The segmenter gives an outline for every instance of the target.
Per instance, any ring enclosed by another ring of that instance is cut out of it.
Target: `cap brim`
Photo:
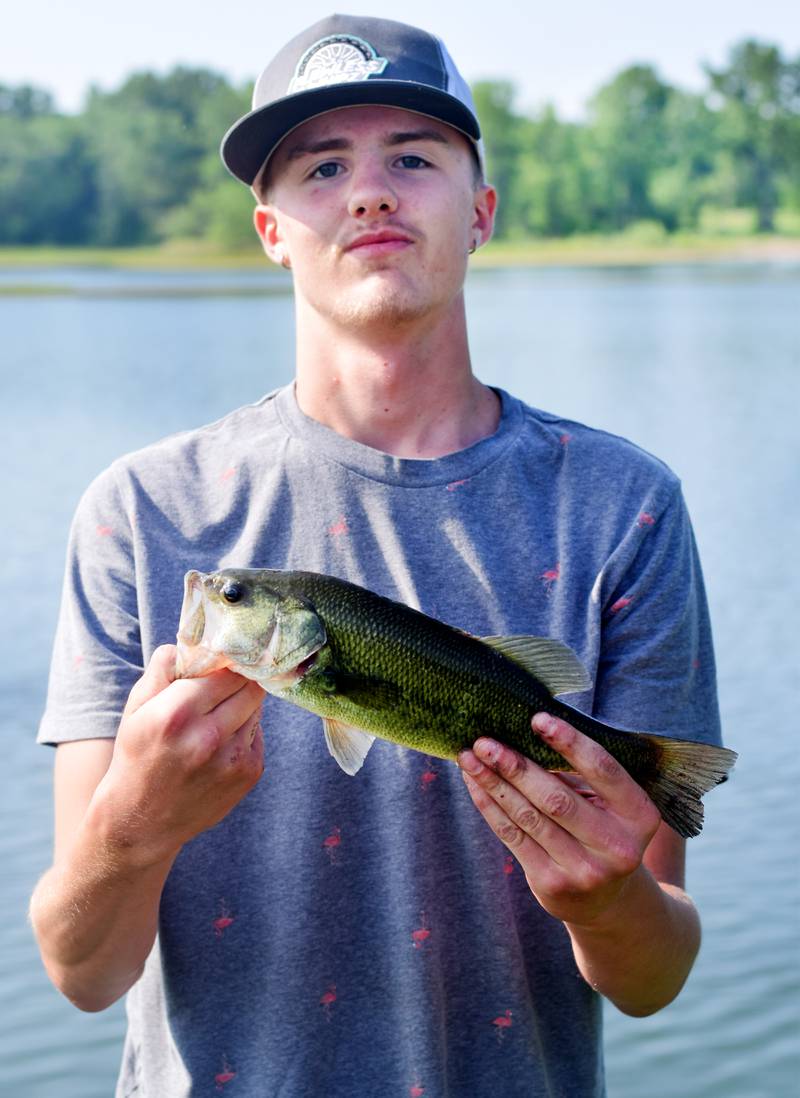
[[[476,118],[462,102],[449,94],[426,85],[411,82],[371,80],[321,87],[291,95],[250,112],[234,124],[223,138],[220,151],[224,164],[232,175],[251,186],[262,166],[279,142],[294,128],[313,117],[341,107],[360,105],[389,105],[432,117],[454,127],[476,143],[480,138],[480,130]]]

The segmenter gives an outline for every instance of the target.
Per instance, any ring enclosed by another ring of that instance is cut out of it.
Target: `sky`
[[[674,0],[664,4],[619,0],[544,3],[526,0],[406,0],[384,15],[419,25],[442,37],[464,76],[470,81],[483,78],[509,78],[518,88],[516,107],[529,111],[551,102],[563,118],[579,119],[591,94],[622,68],[633,63],[651,63],[668,83],[695,91],[704,85],[703,62],[718,66],[726,62],[731,46],[747,36],[778,45],[785,55],[800,55],[800,21],[796,0]],[[177,64],[212,68],[236,83],[251,82],[282,45],[295,34],[337,8],[329,1],[299,0],[287,4],[255,3],[250,0],[134,0],[123,5],[103,0],[75,0],[71,2],[0,0],[5,9],[0,47],[0,84],[30,83],[52,92],[61,111],[80,111],[90,84],[109,91],[119,86],[129,73],[146,69],[164,74]],[[343,9],[354,14],[381,14],[373,7],[347,3]]]

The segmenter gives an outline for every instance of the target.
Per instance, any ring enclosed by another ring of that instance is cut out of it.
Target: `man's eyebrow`
[[[392,133],[385,142],[386,145],[390,146],[421,141],[432,141],[444,144],[449,144],[447,137],[438,130],[430,129]]]
[[[294,160],[307,155],[312,155],[325,152],[346,150],[352,147],[352,143],[347,138],[327,138],[316,142],[304,143],[300,143],[293,146],[287,151],[287,160]]]
[[[352,143],[349,139],[341,137],[332,137],[313,142],[300,142],[290,147],[287,152],[286,159],[291,162],[304,156],[334,151],[344,151],[352,148]],[[442,144],[449,144],[447,137],[438,130],[430,129],[396,132],[388,135],[383,143],[388,147],[421,141],[433,141]]]

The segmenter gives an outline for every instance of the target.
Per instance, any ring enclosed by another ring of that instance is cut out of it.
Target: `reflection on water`
[[[796,720],[796,613],[798,581],[794,557],[800,538],[800,444],[796,425],[800,368],[797,310],[800,268],[767,266],[590,270],[513,270],[475,273],[467,288],[475,372],[538,406],[623,434],[664,458],[682,477],[704,563],[716,634],[723,716],[727,739],[742,755],[734,779],[707,799],[707,829],[690,847],[689,884],[704,916],[704,948],[688,986],[675,1005],[647,1020],[625,1019],[609,1006],[606,1013],[609,1090],[612,1097],[780,1098],[793,1092],[799,1067],[796,1037],[798,891],[794,849],[798,838]],[[6,1092],[33,1098],[105,1098],[113,1090],[124,1020],[120,1005],[99,1016],[80,1015],[57,997],[41,971],[23,913],[32,884],[50,859],[50,752],[32,744],[42,702],[69,517],[85,483],[116,455],[177,430],[208,421],[290,379],[293,359],[292,300],[285,293],[251,296],[276,284],[261,272],[133,273],[39,271],[41,285],[62,285],[70,277],[77,296],[0,297],[3,339],[2,487],[6,503],[5,610],[0,708],[6,775],[0,836],[7,890],[0,940],[0,1060]],[[227,296],[180,296],[185,287],[204,293],[223,287]],[[0,282],[20,282],[16,272],[0,272]]]

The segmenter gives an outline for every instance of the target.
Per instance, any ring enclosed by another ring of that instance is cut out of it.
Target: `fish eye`
[[[238,603],[244,595],[244,586],[234,581],[229,581],[222,589],[221,593],[224,599],[230,604]]]

